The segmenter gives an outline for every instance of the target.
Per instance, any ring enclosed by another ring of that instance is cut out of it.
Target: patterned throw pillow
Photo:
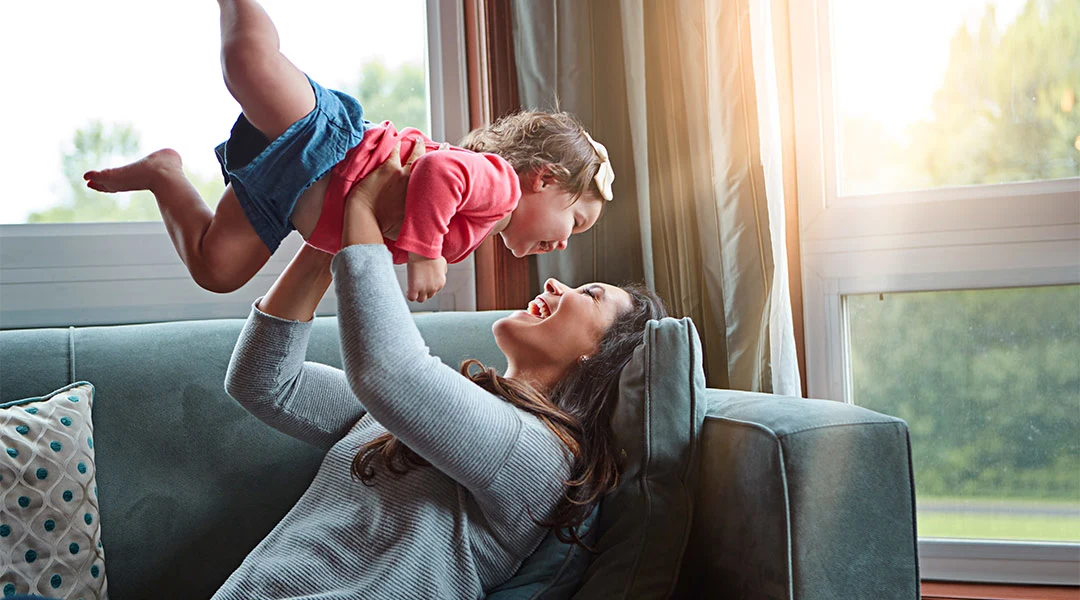
[[[99,510],[95,477],[93,435],[91,416],[94,388],[89,382],[77,382],[43,397],[18,400],[0,404],[0,597],[22,594],[37,594],[48,597],[103,600],[107,596],[103,549],[100,540]]]

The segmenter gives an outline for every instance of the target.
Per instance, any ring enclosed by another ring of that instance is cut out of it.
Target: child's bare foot
[[[139,160],[124,166],[96,171],[88,171],[82,176],[87,182],[87,187],[102,192],[116,192],[151,189],[156,181],[163,176],[175,173],[183,177],[181,156],[173,149],[163,149],[152,153]]]

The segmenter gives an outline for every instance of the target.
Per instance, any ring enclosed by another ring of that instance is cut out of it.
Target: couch
[[[93,416],[101,531],[111,600],[183,598],[207,598],[301,495],[321,461],[319,452],[262,424],[227,396],[223,388],[224,374],[243,319],[221,319],[134,325],[0,331],[0,402],[38,396],[82,379],[95,385]],[[679,598],[917,598],[919,582],[910,447],[904,421],[844,403],[707,388],[690,534],[683,553],[673,596]],[[415,321],[433,353],[452,366],[471,356],[500,369],[506,365],[489,331],[502,312],[416,314]],[[318,317],[308,353],[309,360],[341,366],[335,318]]]

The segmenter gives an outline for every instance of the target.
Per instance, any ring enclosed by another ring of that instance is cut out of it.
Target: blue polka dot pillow
[[[0,404],[0,598],[20,594],[37,594],[46,597],[105,600],[104,550],[101,545],[97,491],[95,481],[93,431],[91,416],[94,388],[89,382],[78,382],[43,397],[26,399]]]

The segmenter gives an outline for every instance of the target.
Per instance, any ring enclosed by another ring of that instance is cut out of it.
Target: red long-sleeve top
[[[336,253],[341,247],[345,198],[354,185],[386,160],[400,140],[400,155],[402,162],[410,155],[417,140],[422,140],[427,152],[414,162],[407,189],[403,224],[396,240],[384,239],[396,264],[406,263],[409,252],[431,258],[444,257],[448,263],[460,262],[473,252],[490,233],[495,224],[513,211],[521,197],[519,179],[512,166],[496,154],[479,153],[455,147],[438,151],[439,145],[415,128],[406,128],[399,132],[387,121],[366,131],[360,144],[348,151],[345,158],[332,169],[320,217],[307,243],[328,253]]]

